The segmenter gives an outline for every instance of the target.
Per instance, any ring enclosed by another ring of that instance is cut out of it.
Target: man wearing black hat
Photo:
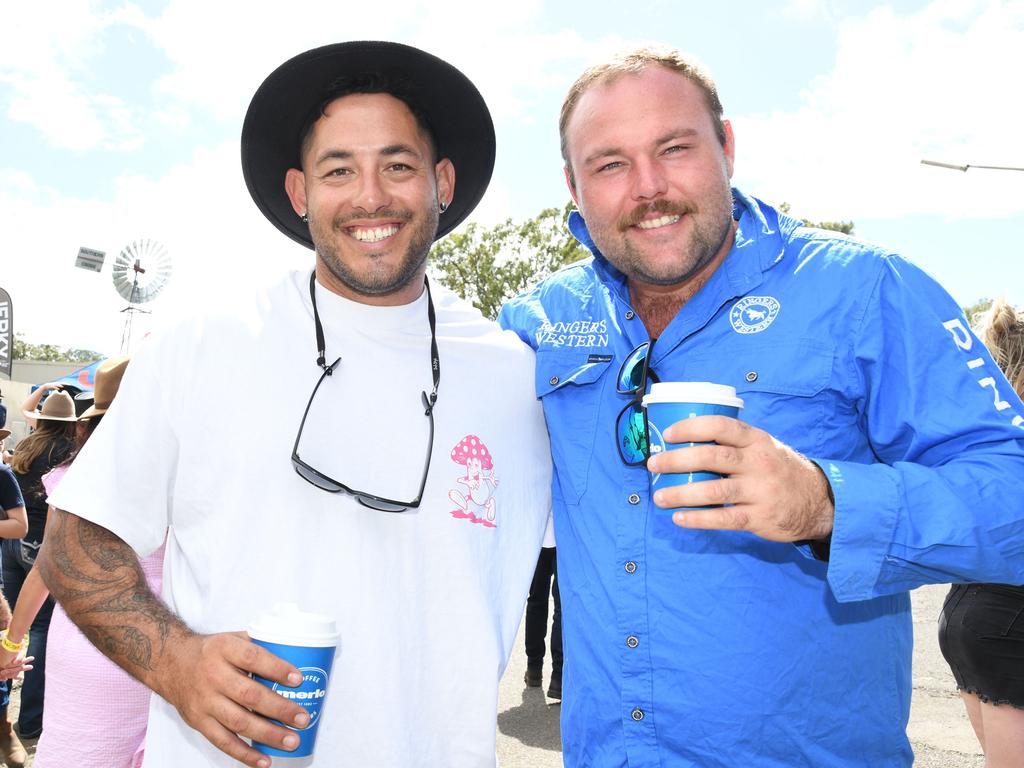
[[[468,216],[486,190],[494,160],[494,127],[476,88],[452,66],[419,50],[391,43],[356,41],[305,52],[271,74],[252,100],[242,133],[243,173],[256,204],[280,231],[316,251],[316,269],[300,271],[232,316],[208,315],[148,341],[132,362],[115,404],[50,501],[58,508],[41,562],[46,583],[91,639],[155,691],[146,743],[146,767],[235,764],[269,766],[269,758],[243,741],[248,738],[288,753],[314,721],[319,730],[313,766],[493,766],[497,686],[514,639],[545,526],[550,477],[546,430],[534,392],[532,352],[455,296],[426,280],[429,245]],[[303,688],[310,675],[251,643],[240,631],[278,602],[333,618],[341,637],[328,682],[316,693]],[[144,587],[135,556],[156,549],[167,536],[163,605]],[[275,682],[288,699],[249,679],[249,672]],[[210,410],[210,388],[228,394]],[[252,418],[269,404],[277,419]],[[234,384],[261,379],[258,392]]]

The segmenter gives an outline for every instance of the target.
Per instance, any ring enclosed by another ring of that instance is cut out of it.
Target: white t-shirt
[[[320,374],[306,270],[264,293],[244,311],[192,319],[147,340],[127,369],[117,400],[50,500],[54,505],[113,530],[143,556],[160,546],[168,530],[163,597],[191,628],[204,633],[245,629],[256,614],[279,601],[336,617],[341,639],[320,724],[315,766],[493,766],[498,684],[512,647],[549,514],[550,456],[542,409],[535,397],[533,351],[443,287],[433,284],[441,374],[430,475],[420,509],[395,514],[365,508],[345,493],[329,494],[301,480],[290,464],[291,449],[307,401]],[[429,432],[420,392],[432,390],[426,294],[407,306],[374,307],[345,300],[317,285],[317,302],[326,336],[328,362],[343,359],[315,396],[300,447],[303,460],[350,487],[398,500],[412,500],[421,480]],[[154,695],[146,746],[146,768],[236,765],[183,722],[171,705]]]

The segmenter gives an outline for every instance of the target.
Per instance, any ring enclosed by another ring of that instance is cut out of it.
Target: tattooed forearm
[[[150,590],[137,557],[126,543],[106,529],[59,510],[51,510],[44,542],[36,563],[47,586],[71,619],[94,645],[131,674],[152,686],[152,676],[172,636],[193,634]]]
[[[109,657],[114,658],[123,657],[132,664],[143,669],[153,669],[152,644],[144,633],[131,626],[107,626],[87,625],[83,624],[79,627],[89,640]]]
[[[69,584],[82,584],[81,590],[68,586],[78,596],[90,595],[98,588],[116,583],[117,578],[108,573],[93,574],[79,568],[71,554],[80,554],[70,546],[72,542],[70,529],[75,524],[67,522],[68,518],[78,519],[54,509],[54,513],[48,516],[45,538],[47,549],[57,574],[64,575]],[[49,582],[44,573],[44,580],[52,591]]]
[[[76,528],[78,543],[83,553],[105,573],[117,574],[121,568],[137,566],[138,561],[133,551],[124,546],[124,542],[100,526],[85,524],[78,524]]]

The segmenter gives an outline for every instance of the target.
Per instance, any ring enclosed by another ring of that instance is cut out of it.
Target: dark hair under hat
[[[313,245],[308,226],[294,211],[285,190],[285,175],[289,168],[300,168],[300,143],[310,115],[320,107],[340,77],[351,78],[375,74],[403,84],[402,100],[414,99],[414,111],[426,121],[441,157],[449,157],[456,171],[455,195],[440,219],[435,240],[451,231],[471,213],[483,196],[491,177],[495,156],[495,136],[491,117],[483,98],[470,80],[451,64],[414,47],[386,41],[351,41],[310,50],[285,62],[267,77],[254,95],[243,124],[241,142],[243,176],[255,203],[272,224],[292,239],[312,249]]]

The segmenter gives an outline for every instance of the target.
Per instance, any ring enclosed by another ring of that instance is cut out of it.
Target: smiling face
[[[733,137],[730,125],[725,122],[725,143],[720,142],[703,92],[686,77],[659,65],[650,65],[637,73],[622,74],[608,82],[596,84],[582,94],[566,126],[568,167],[565,172],[571,193],[600,252],[631,280],[662,286],[683,285],[716,268],[732,245],[732,199],[729,181],[733,170]]]
[[[323,286],[347,298],[370,304],[401,304],[415,300],[422,291],[426,258],[438,227],[439,201],[450,202],[454,191],[454,169],[447,158],[434,164],[431,145],[405,103],[387,94],[353,94],[336,99],[327,106],[303,145],[302,170],[289,169],[285,186],[297,216],[306,214],[318,258],[317,275]]]

